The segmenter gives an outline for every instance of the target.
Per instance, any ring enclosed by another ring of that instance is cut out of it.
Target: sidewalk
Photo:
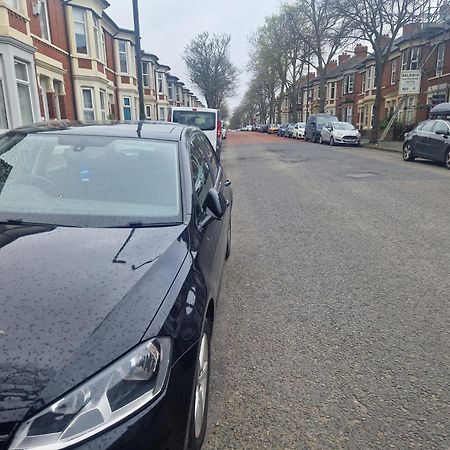
[[[403,149],[403,142],[401,141],[385,141],[378,144],[371,144],[367,141],[363,140],[362,142],[362,146],[368,148],[397,153],[401,153]]]

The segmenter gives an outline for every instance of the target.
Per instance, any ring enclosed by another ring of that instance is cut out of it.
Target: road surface
[[[223,153],[223,161],[234,190],[233,241],[232,255],[225,269],[214,333],[208,436],[204,449],[403,448],[450,448],[450,172],[438,164],[427,162],[404,163],[399,154],[363,149],[335,148],[254,133],[229,133]]]

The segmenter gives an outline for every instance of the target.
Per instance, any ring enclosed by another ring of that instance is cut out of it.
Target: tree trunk
[[[280,123],[281,123],[281,110],[284,97],[284,84],[281,89],[281,90],[277,107],[277,122]]]
[[[373,112],[372,126],[372,130],[371,134],[370,143],[374,144],[378,142],[379,135],[380,121],[380,114],[382,99],[382,91],[383,65],[384,67],[382,56],[380,55],[375,55],[376,61],[375,71],[376,75],[376,93]]]
[[[319,95],[320,99],[319,106],[319,113],[324,113],[325,111],[326,99],[326,79],[327,71],[324,67],[319,70],[319,77],[320,81],[319,88]]]

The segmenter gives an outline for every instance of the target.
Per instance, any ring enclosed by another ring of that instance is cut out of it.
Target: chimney
[[[348,54],[342,54],[340,55],[339,55],[338,59],[339,63],[339,67],[340,66],[345,62],[350,59],[350,55]]]
[[[327,66],[327,70],[329,71],[334,69],[337,68],[337,61],[335,60],[333,60],[329,62]]]
[[[403,30],[403,36],[406,37],[412,36],[417,33],[420,32],[421,28],[421,24],[417,23],[410,23],[412,24],[408,24],[404,25]]]
[[[360,44],[357,44],[354,49],[354,52],[355,56],[362,57],[366,57],[368,54],[368,47]]]

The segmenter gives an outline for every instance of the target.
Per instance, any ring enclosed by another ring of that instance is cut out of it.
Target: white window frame
[[[443,74],[445,55],[445,45],[442,41],[438,46],[436,52],[437,53],[436,68],[435,76],[440,78]]]
[[[362,79],[361,86],[361,93],[365,93],[366,89],[366,76],[367,72],[365,70],[362,74],[361,81]]]
[[[45,40],[49,42],[51,42],[51,34],[49,18],[48,11],[48,7],[47,0],[38,0],[39,2],[39,12],[40,10],[39,16],[39,20],[41,32],[41,37]],[[43,24],[42,20],[43,21],[48,34],[48,36],[44,36],[44,31],[42,26]]]
[[[102,45],[103,57],[103,61],[105,64],[106,66],[107,62],[107,54],[106,43],[105,32],[102,28],[101,30],[101,37]]]
[[[77,54],[80,55],[90,55],[89,42],[87,26],[87,17],[86,12],[84,9],[76,7],[72,7],[73,18],[74,26],[75,48]],[[84,34],[86,42],[86,53],[82,52],[79,52],[78,45],[77,47],[76,37],[77,33],[75,27],[76,24],[80,24],[83,25],[84,30]],[[82,13],[83,21],[81,21],[75,18],[77,12]]]
[[[129,96],[125,96],[123,97],[122,98],[122,111],[124,119],[124,120],[128,120],[126,119],[125,118],[125,109],[129,109],[130,113],[130,120],[132,120],[132,98]],[[126,103],[126,99],[127,100],[129,101],[127,105]]]
[[[406,115],[405,120],[406,118],[406,124],[409,124],[414,122],[415,104],[414,105],[415,98],[413,97],[409,97],[407,98],[406,107]]]
[[[173,83],[169,83],[168,86],[168,96],[169,100],[174,100],[173,93]]]
[[[373,128],[374,116],[374,104],[371,104],[370,113],[371,114],[370,127]]]
[[[102,122],[107,120],[107,95],[106,90],[102,89],[99,90],[100,110]]]
[[[29,63],[26,62],[21,60],[15,59],[14,60],[14,66],[15,78],[17,87],[17,89],[19,85],[26,86],[28,91],[29,101],[30,99],[31,113],[32,120],[33,122],[35,117],[34,113],[34,110],[33,99],[31,90],[30,71]],[[27,77],[27,79],[25,80],[18,78],[16,73],[15,66],[18,64],[25,66]],[[21,112],[22,125],[25,125],[22,114]]]
[[[150,66],[149,62],[145,61],[142,62],[142,63],[143,83],[144,87],[149,88],[150,86]]]
[[[150,120],[151,120],[152,116],[152,109],[151,105],[146,104],[145,106],[145,110],[146,118]]]
[[[420,55],[419,47],[411,47],[402,53],[402,71],[405,70],[415,70],[419,69],[419,53]]]
[[[118,40],[118,44],[119,64],[119,69],[121,74],[129,74],[130,67],[128,55],[128,42],[125,40]],[[125,57],[126,71],[122,71],[122,62],[123,62],[121,58],[122,54]],[[121,44],[125,45],[125,49],[121,51]]]
[[[163,74],[160,72],[158,72],[157,75],[157,86],[159,95],[164,93],[163,88],[164,90],[163,81]]]
[[[391,85],[392,85],[396,84],[397,80],[397,60],[393,60],[391,66],[391,77],[390,81]]]
[[[353,117],[353,106],[351,105],[347,105],[346,108],[346,112],[345,121],[351,123],[352,123]],[[350,117],[350,121],[349,119]]]
[[[91,120],[96,120],[96,115],[94,98],[94,89],[91,87],[82,87],[81,90],[82,101],[83,111],[83,119],[86,120],[90,120],[92,119],[86,119],[85,116],[85,112],[93,112],[93,119]],[[86,91],[90,92],[91,101],[92,107],[86,107],[84,99],[84,92]]]
[[[165,121],[166,119],[166,108],[161,106],[159,108],[159,118],[158,116],[159,121]]]
[[[97,59],[101,61],[104,61],[102,45],[102,39],[100,35],[101,27],[100,19],[96,16],[94,14],[92,18],[93,20],[93,27],[94,39],[96,54]]]

